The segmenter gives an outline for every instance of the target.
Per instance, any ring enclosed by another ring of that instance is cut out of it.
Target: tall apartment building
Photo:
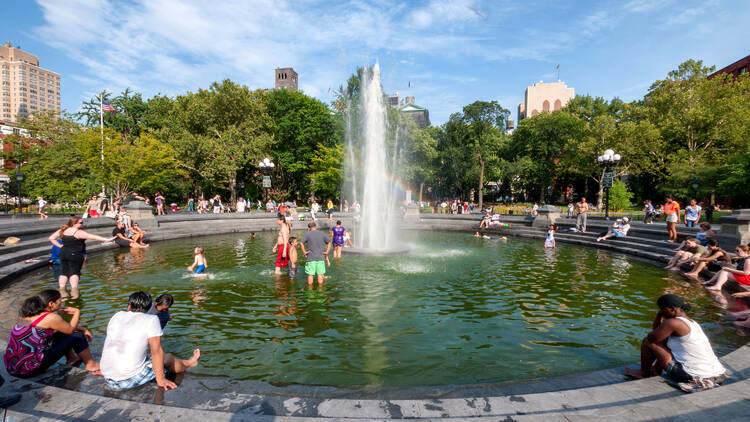
[[[26,118],[36,111],[51,110],[59,113],[61,109],[60,88],[60,74],[39,67],[39,58],[14,47],[7,41],[4,46],[0,46],[0,121],[11,123],[18,123],[22,118]]]
[[[566,105],[575,96],[574,89],[567,87],[565,83],[560,81],[549,83],[544,83],[541,81],[527,88],[525,94],[525,101],[518,106],[518,119],[519,121],[525,118],[532,117],[542,112],[549,112],[559,110]]]
[[[290,67],[286,68],[275,68],[275,89],[284,89],[296,91],[298,90],[298,74],[293,68]]]

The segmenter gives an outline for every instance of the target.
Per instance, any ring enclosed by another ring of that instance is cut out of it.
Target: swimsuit
[[[333,236],[333,244],[336,246],[340,246],[344,245],[345,242],[344,237],[345,229],[342,227],[337,226],[332,228]]]
[[[195,269],[194,274],[201,274],[205,270],[206,266],[204,265],[198,265]]]
[[[63,235],[61,238],[61,242],[63,246],[60,253],[61,267],[61,275],[67,276],[80,275],[86,253],[85,243],[85,239],[79,239],[74,236],[75,232],[71,235]]]

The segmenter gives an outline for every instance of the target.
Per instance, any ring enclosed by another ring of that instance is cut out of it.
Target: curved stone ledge
[[[192,420],[209,419],[213,421],[341,419],[466,418],[485,420],[653,420],[703,420],[708,416],[725,420],[743,420],[750,411],[750,402],[744,399],[750,383],[750,347],[744,346],[720,359],[733,377],[727,385],[702,393],[684,395],[658,378],[623,383],[621,368],[542,379],[507,383],[403,388],[347,388],[301,385],[281,385],[185,375],[178,390],[163,392],[151,384],[123,393],[115,393],[105,388],[102,381],[78,369],[59,366],[32,380],[11,379],[1,367],[9,389],[24,393],[22,401],[5,412],[5,420],[100,420],[109,422],[123,420]],[[227,215],[165,215],[154,218],[149,231],[150,242],[219,234],[276,230],[275,216],[267,214]],[[577,236],[560,233],[556,238],[561,242],[601,248],[656,261],[666,258],[665,250],[675,245],[661,245],[656,240],[634,236],[632,240],[653,243],[644,248],[634,248],[631,243],[595,243],[581,234]],[[403,229],[456,231],[471,233],[478,230],[479,215],[424,215],[417,222],[403,223]],[[511,226],[489,229],[488,233],[543,239],[545,231],[531,227],[528,217],[505,218]],[[45,263],[31,265],[20,262],[10,266],[24,266],[0,275],[7,282]],[[94,254],[117,246],[113,244],[92,244],[89,250]],[[87,226],[92,230],[108,231],[111,227],[100,220]],[[26,233],[44,234],[48,228],[40,225],[35,228],[25,227]],[[335,217],[351,224],[350,214]],[[609,223],[590,223],[591,227],[605,228]],[[318,222],[325,228],[328,222],[322,218]],[[294,222],[297,229],[304,227],[303,222]],[[644,236],[654,229],[643,227]],[[691,231],[680,230],[682,236],[690,235]]]

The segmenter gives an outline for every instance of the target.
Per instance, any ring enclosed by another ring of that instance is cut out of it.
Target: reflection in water
[[[175,300],[163,341],[165,350],[183,356],[200,347],[205,358],[193,373],[270,381],[336,385],[430,385],[491,382],[608,368],[638,360],[640,339],[651,327],[656,297],[670,291],[681,295],[696,306],[690,315],[700,322],[720,354],[743,342],[704,290],[660,268],[604,251],[559,244],[555,250],[545,250],[539,241],[512,238],[506,243],[476,240],[470,235],[451,233],[406,233],[415,250],[407,256],[379,257],[345,257],[326,268],[328,277],[323,287],[308,288],[303,279],[290,281],[287,275],[274,276],[268,246],[274,242],[273,233],[261,233],[255,241],[243,234],[200,239],[211,265],[209,277],[195,278],[184,269],[192,255],[193,242],[175,241],[156,243],[144,251],[114,250],[93,257],[86,265],[80,288],[83,296],[67,303],[82,309],[82,322],[96,334],[91,351],[99,355],[109,317],[126,307],[129,293],[142,289],[152,294],[171,293]],[[58,286],[50,272],[33,276],[0,291],[0,298],[17,310],[18,301],[45,288]],[[9,330],[16,318],[6,317],[5,330]],[[730,301],[727,306],[739,309],[743,305]]]

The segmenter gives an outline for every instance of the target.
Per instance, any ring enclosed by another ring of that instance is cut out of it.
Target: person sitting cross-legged
[[[643,340],[641,348],[641,369],[635,369],[625,368],[627,375],[638,379],[654,376],[663,372],[673,381],[679,383],[699,383],[704,388],[709,388],[723,382],[725,371],[712,349],[710,342],[698,323],[688,317],[685,311],[691,308],[681,297],[673,294],[664,294],[657,301],[659,311],[656,315],[653,325],[653,329]]]
[[[148,314],[152,304],[151,296],[147,292],[139,291],[130,295],[127,311],[119,311],[109,321],[100,363],[101,371],[106,383],[110,388],[118,390],[132,388],[154,380],[158,386],[167,390],[177,388],[176,384],[165,377],[165,372],[176,374],[181,373],[198,364],[201,350],[195,349],[190,359],[180,359],[163,351],[161,344],[162,331],[159,319],[156,315]],[[150,348],[151,356],[147,357],[147,348]]]

